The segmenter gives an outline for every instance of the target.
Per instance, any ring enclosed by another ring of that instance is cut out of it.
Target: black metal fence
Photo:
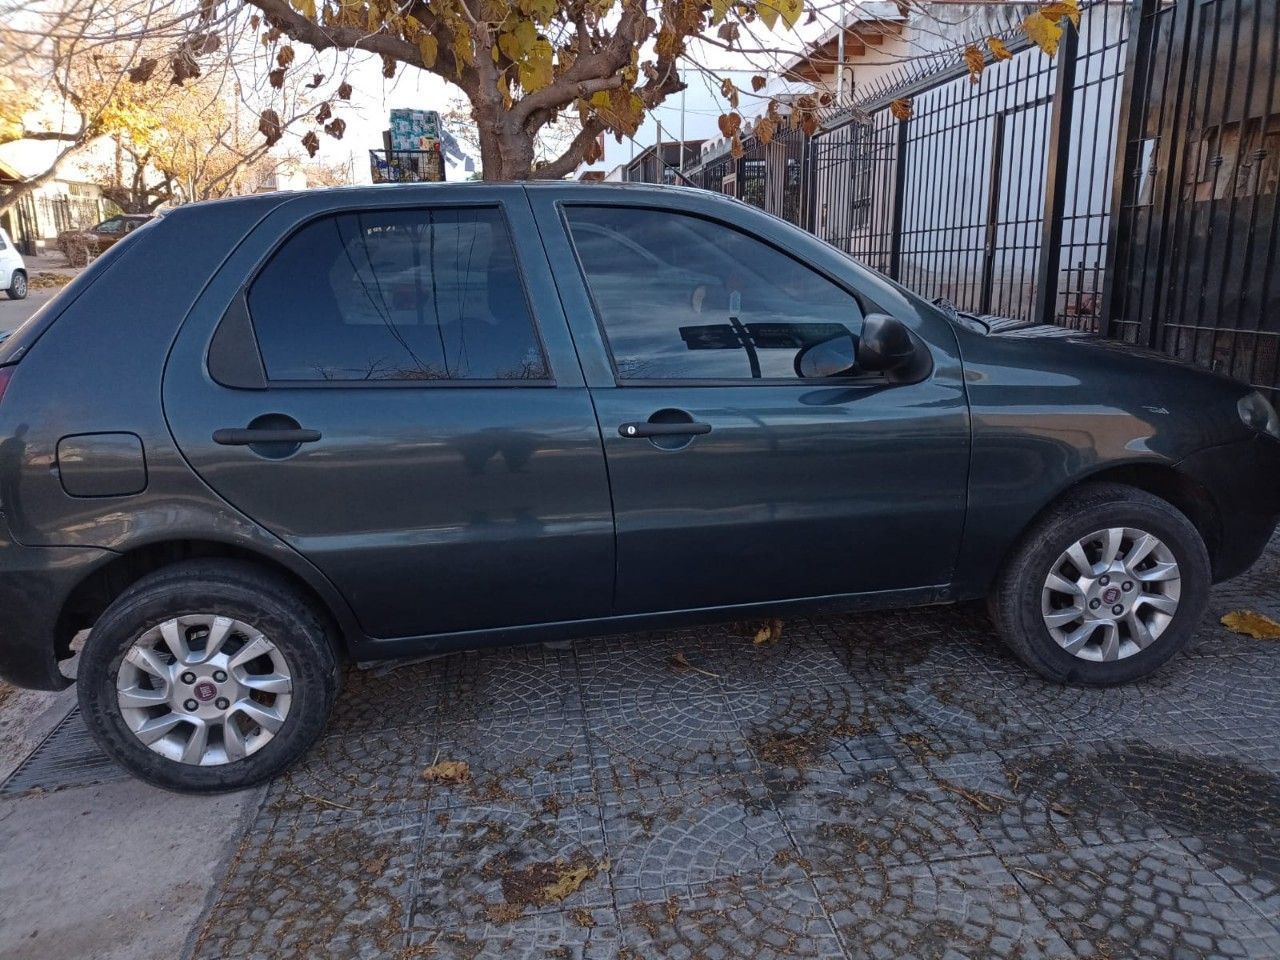
[[[1115,185],[1117,217],[1111,240],[1110,284],[1105,308],[1113,335],[1221,370],[1275,394],[1280,391],[1280,210],[1280,10],[1276,0],[1223,0],[1173,4],[1144,0],[1137,9],[1130,84],[1122,115],[1121,174]]]
[[[1280,16],[1276,0],[1099,0],[1085,4],[1080,31],[1068,30],[1054,59],[1028,44],[1010,13],[1004,34],[1013,57],[989,65],[975,87],[956,50],[913,61],[862,93],[856,105],[826,117],[813,138],[787,128],[766,145],[748,135],[740,158],[710,151],[687,178],[698,185],[732,194],[799,224],[928,297],[946,297],[963,309],[1040,320],[1124,338],[1233,373],[1268,391],[1280,389],[1280,277],[1277,197],[1280,186]],[[890,108],[898,99],[911,102],[911,118],[900,122]]]

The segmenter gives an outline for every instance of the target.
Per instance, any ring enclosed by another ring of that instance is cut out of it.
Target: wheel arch
[[[185,538],[151,542],[131,549],[98,566],[79,581],[63,602],[55,627],[55,647],[58,660],[72,656],[71,642],[80,631],[91,628],[115,599],[141,578],[173,564],[190,559],[217,558],[234,559],[253,564],[280,577],[307,599],[326,621],[338,656],[344,656],[348,649],[348,638],[355,627],[353,617],[328,584],[317,585],[312,579],[295,568],[259,551],[229,542],[194,538]]]
[[[1210,559],[1211,568],[1216,571],[1222,540],[1222,533],[1219,507],[1209,490],[1196,480],[1169,463],[1136,462],[1108,466],[1076,478],[1055,493],[1027,522],[1009,544],[1001,561],[1001,567],[1046,514],[1065,498],[1082,488],[1101,483],[1115,483],[1138,489],[1166,501],[1186,516],[1200,535]]]

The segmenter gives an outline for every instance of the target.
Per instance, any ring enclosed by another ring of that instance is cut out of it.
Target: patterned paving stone
[[[715,882],[700,894],[632,904],[621,911],[623,960],[640,960],[644,958],[752,958],[756,960],[833,960],[845,957],[835,933],[809,882],[802,881],[767,887],[745,887],[733,882]]]
[[[890,960],[909,957],[915,960],[969,960],[1066,958],[1074,955],[999,859],[989,856],[933,863],[868,869],[817,879],[817,890],[851,956]]]
[[[604,826],[611,863],[610,878],[619,907],[641,900],[658,901],[699,892],[706,883],[733,878],[747,885],[803,879],[792,843],[763,786],[732,777],[675,785],[650,786],[604,797]]]
[[[540,643],[513,647],[488,649],[456,654],[449,669],[441,710],[442,718],[457,720],[561,711],[572,712],[580,707],[576,660],[573,649],[550,649]]]
[[[527,797],[540,801],[553,797],[572,797],[592,790],[591,760],[583,716],[579,711],[554,710],[546,713],[532,711],[525,715],[498,715],[479,720],[441,722],[434,755],[424,765],[440,760],[466,762],[470,779],[464,784],[440,784],[431,795],[431,808],[464,806],[495,797]]]
[[[970,605],[960,608],[941,607],[920,610],[882,612],[829,618],[820,629],[833,645],[853,676],[870,689],[896,689],[906,678],[916,675],[934,675],[948,669],[979,666],[988,641],[982,638],[991,628],[984,615]]]
[[[753,770],[754,763],[738,722],[725,695],[712,692],[685,696],[658,686],[640,686],[632,690],[620,689],[612,697],[585,711],[598,789],[613,791]]]
[[[1273,958],[1280,954],[1280,933],[1216,874],[1176,841],[1159,841],[1045,853],[1006,861],[1006,865],[1078,956],[1145,958]]]
[[[772,797],[799,851],[799,861],[812,876],[839,874],[854,867],[934,861],[992,851],[960,809],[960,800],[913,765],[896,765],[854,774],[813,774],[789,792],[774,791]]]
[[[422,772],[436,754],[436,725],[395,727],[361,735],[333,735],[322,740],[297,764],[270,784],[266,807],[275,811],[311,811],[330,818],[338,818],[369,814],[402,813],[426,809],[433,786],[423,778]]]
[[[813,689],[852,681],[843,658],[809,619],[796,619],[785,623],[777,641],[758,644],[753,642],[754,624],[730,625],[704,629],[708,667],[719,676],[722,688],[733,698],[742,695],[777,695],[790,690]]]
[[[1199,849],[1248,878],[1267,897],[1266,889],[1280,884],[1280,776],[1224,757],[1165,749],[1141,742],[1126,742],[1099,752],[1093,764],[1125,793],[1132,803],[1175,835],[1195,837]]]
[[[635,693],[659,691],[676,700],[720,694],[724,689],[717,667],[719,640],[710,642],[706,631],[690,629],[661,633],[648,633],[579,641],[575,645],[583,704],[588,709],[607,707]]]
[[[903,747],[898,741],[899,732],[880,711],[880,702],[866,694],[857,683],[849,679],[844,685],[798,690],[746,693],[729,698],[734,715],[740,722],[747,745],[769,782],[799,783],[813,771],[854,773],[883,760],[892,760]]]
[[[365,669],[352,666],[347,670],[342,691],[335,706],[329,729],[332,734],[357,735],[399,726],[423,725],[434,721],[436,713],[456,686],[450,677],[451,668],[459,661],[457,655],[446,655],[415,662],[382,664]]]
[[[1062,746],[1010,752],[962,754],[927,764],[929,778],[958,801],[959,808],[998,854],[1008,855],[1125,841],[1159,839],[1169,835],[1159,822],[1135,804],[1089,762],[1089,756]]]
[[[426,958],[433,960],[547,960],[552,957],[570,960],[614,960],[620,954],[618,926],[612,907],[580,907],[573,910],[525,914],[509,919],[503,917],[446,929],[416,929],[412,931],[403,959]]]
[[[328,823],[291,815],[276,816],[264,811],[244,839],[199,932],[193,952],[194,960],[226,960],[251,957],[308,960],[312,958],[366,958],[395,956],[403,945],[411,888],[421,836],[419,820],[405,817],[368,817]]]
[[[609,872],[598,804],[590,797],[580,797],[565,806],[554,800],[538,802],[522,798],[499,798],[435,813],[426,819],[422,852],[415,876],[412,927],[416,931],[474,930],[477,925],[510,923],[527,915],[612,905]]]
[[[795,957],[978,958],[1280,957],[1280,644],[1241,637],[1216,622],[1227,609],[1251,608],[1280,619],[1280,538],[1257,572],[1217,588],[1194,650],[1144,682],[1110,690],[1048,685],[1015,661],[995,638],[981,605],[786,621],[779,642],[755,646],[746,623],[575,642],[571,647],[480,651],[350,673],[329,737],[270,787],[200,926],[192,958],[537,958],[719,960]],[[466,761],[472,777],[462,784],[428,783],[421,771],[442,759]]]

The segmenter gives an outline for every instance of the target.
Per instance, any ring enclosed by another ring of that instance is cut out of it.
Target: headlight
[[[1280,417],[1271,403],[1258,392],[1253,392],[1241,398],[1238,403],[1238,411],[1243,422],[1251,428],[1280,439]]]

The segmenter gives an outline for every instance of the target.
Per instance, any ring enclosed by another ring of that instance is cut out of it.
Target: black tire
[[[211,559],[180,562],[144,577],[117,598],[95,624],[85,644],[78,670],[78,700],[86,725],[101,748],[139,779],[176,792],[210,793],[236,790],[255,785],[281,772],[307,752],[323,732],[340,686],[340,671],[331,629],[322,613],[284,579],[255,564],[235,560]],[[286,660],[292,679],[291,701],[283,725],[268,742],[245,758],[217,765],[201,766],[163,757],[142,743],[127,725],[117,702],[116,682],[124,657],[139,636],[173,617],[212,613],[244,622],[267,636]]]
[[[12,274],[10,285],[6,292],[9,299],[16,300],[21,300],[26,298],[28,294],[28,282],[26,272],[19,269]]]
[[[1028,529],[1004,564],[989,601],[989,609],[1002,638],[1017,657],[1043,677],[1058,683],[1086,686],[1110,686],[1126,683],[1151,674],[1183,648],[1202,619],[1209,597],[1212,570],[1204,542],[1194,525],[1170,503],[1136,488],[1114,483],[1095,483],[1069,493]],[[1167,626],[1151,644],[1130,656],[1110,661],[1085,660],[1068,652],[1053,638],[1042,616],[1042,589],[1054,563],[1071,544],[1093,532],[1117,526],[1134,527],[1155,535],[1172,551],[1182,578],[1177,608]]]

